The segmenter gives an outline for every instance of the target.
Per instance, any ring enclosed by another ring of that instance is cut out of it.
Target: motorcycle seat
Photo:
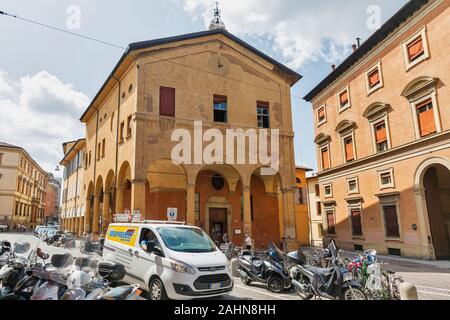
[[[312,266],[309,266],[305,267],[307,270],[315,274],[328,276],[329,275],[333,272],[334,268],[321,268]]]

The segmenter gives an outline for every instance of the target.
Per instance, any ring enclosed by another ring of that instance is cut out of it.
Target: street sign
[[[142,220],[141,214],[140,210],[136,210],[133,212],[132,221],[132,222],[136,223],[137,222],[141,222]]]
[[[167,211],[167,215],[168,221],[177,221],[177,213],[178,209],[176,208],[168,208]]]

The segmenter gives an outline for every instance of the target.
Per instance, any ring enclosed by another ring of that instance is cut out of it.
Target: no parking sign
[[[167,211],[167,215],[168,221],[177,221],[177,208],[168,208]]]

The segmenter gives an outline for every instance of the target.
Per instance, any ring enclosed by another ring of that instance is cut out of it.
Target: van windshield
[[[206,253],[213,252],[217,250],[216,246],[205,232],[199,229],[191,228],[169,227],[158,227],[157,230],[161,237],[165,245],[171,250],[179,252],[198,253]]]

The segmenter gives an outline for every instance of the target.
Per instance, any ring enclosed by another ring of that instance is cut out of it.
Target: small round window
[[[224,178],[220,175],[214,175],[212,179],[212,185],[215,190],[219,191],[223,189],[225,185],[225,183]]]

